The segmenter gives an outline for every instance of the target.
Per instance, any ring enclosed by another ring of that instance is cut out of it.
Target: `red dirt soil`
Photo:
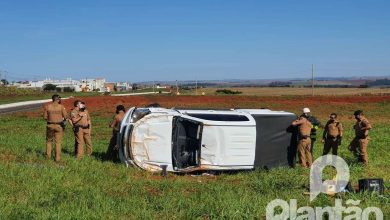
[[[176,96],[163,95],[159,96],[130,96],[124,97],[104,96],[73,98],[62,101],[68,112],[73,108],[73,102],[78,99],[84,101],[91,113],[106,116],[112,116],[117,105],[122,104],[127,108],[134,107],[143,107],[152,103],[159,103],[162,107],[171,108],[173,107],[182,108],[225,109],[234,108],[270,108],[276,110],[295,110],[300,109],[305,106],[314,107],[320,110],[323,109],[328,115],[331,107],[338,106],[364,106],[368,111],[370,107],[370,103],[381,103],[390,101],[390,95],[346,96],[320,96],[316,97],[306,96],[278,97],[244,96]],[[35,112],[23,113],[33,118],[41,115],[41,111],[33,111]],[[326,110],[322,108],[326,106]]]
[[[341,105],[355,103],[376,103],[390,101],[390,96],[349,96],[305,97],[267,97],[245,96],[134,96],[122,97],[103,96],[99,97],[86,97],[82,99],[90,109],[97,110],[101,110],[106,109],[110,111],[114,110],[116,105],[122,104],[127,107],[134,106],[142,107],[151,103],[158,103],[163,107],[177,107],[196,106],[208,104],[209,106],[221,104],[224,106],[229,106],[242,103],[260,103],[264,102],[269,103],[273,102],[288,105],[301,106],[302,104],[311,105],[316,105],[330,103],[334,105]],[[73,103],[75,99],[63,100],[63,102],[67,109],[73,108]]]

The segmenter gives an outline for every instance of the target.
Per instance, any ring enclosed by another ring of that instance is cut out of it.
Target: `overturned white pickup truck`
[[[296,114],[280,111],[273,111],[265,109],[206,110],[182,110],[159,108],[151,108],[131,108],[126,114],[122,122],[118,136],[119,154],[120,159],[128,166],[136,166],[149,171],[160,171],[165,164],[167,171],[176,172],[189,172],[203,170],[249,170],[257,168],[268,168],[279,166],[293,165],[295,152],[296,138],[295,133],[288,130],[292,121],[296,119]]]

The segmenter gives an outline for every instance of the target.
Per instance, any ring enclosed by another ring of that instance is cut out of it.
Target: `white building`
[[[95,86],[97,90],[98,88],[100,92],[103,92],[105,90],[105,86],[103,85],[107,82],[106,81],[104,78],[96,78],[95,81]]]
[[[31,81],[20,83],[15,83],[14,85],[19,87],[20,88],[42,89],[46,84],[52,84],[57,86],[57,87],[62,89],[66,88],[75,89],[73,90],[77,92],[81,91],[81,83],[77,80],[73,80],[70,78],[63,80],[56,80],[48,79],[37,81]]]
[[[77,92],[81,91],[80,84],[81,83],[77,80],[73,80],[70,78],[69,78],[65,80],[57,80],[50,82],[51,81],[46,81],[45,84],[49,84],[50,83],[57,86],[59,88],[68,88],[66,87],[73,89]]]
[[[17,83],[13,83],[13,85],[18,87],[19,88],[43,89],[44,85],[48,84],[52,84],[57,86],[57,88],[62,88],[60,89],[69,88],[74,89],[75,92],[86,91],[86,92],[91,91],[105,91],[105,85],[104,85],[106,81],[104,78],[90,79],[82,79],[81,81],[77,80],[73,80],[70,78],[66,78],[68,79],[60,80],[56,80],[48,79],[37,81],[29,81]]]
[[[24,88],[41,89],[43,87],[44,83],[44,81],[27,81],[29,82],[18,83],[12,84],[20,88]]]
[[[159,89],[166,89],[167,87],[168,86],[163,86],[160,84],[156,84],[156,88]]]
[[[84,91],[103,91],[105,90],[104,83],[107,81],[103,78],[91,79],[86,79],[88,78],[81,80],[81,90]]]
[[[127,82],[117,82],[115,85],[115,86],[118,92],[119,91],[126,91],[132,89],[132,86]]]

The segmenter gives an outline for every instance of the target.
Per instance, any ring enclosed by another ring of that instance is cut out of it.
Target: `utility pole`
[[[196,89],[195,87],[196,94],[194,95],[198,95],[197,90],[197,78],[196,80]]]
[[[155,93],[155,81],[153,81],[153,93]]]
[[[178,95],[179,92],[178,87],[178,81],[176,79],[176,94]]]
[[[312,96],[314,96],[314,64],[312,64]]]

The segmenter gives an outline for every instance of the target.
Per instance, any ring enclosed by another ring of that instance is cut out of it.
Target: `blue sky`
[[[341,0],[314,1],[278,0],[272,1],[228,0],[122,1],[65,1],[61,0],[19,1],[1,1],[0,3],[0,70],[8,71],[7,76],[10,80],[37,79],[48,77],[61,78],[104,77],[110,80],[130,81],[228,79],[256,79],[310,77],[312,62],[319,77],[390,75],[390,1],[345,1]]]

